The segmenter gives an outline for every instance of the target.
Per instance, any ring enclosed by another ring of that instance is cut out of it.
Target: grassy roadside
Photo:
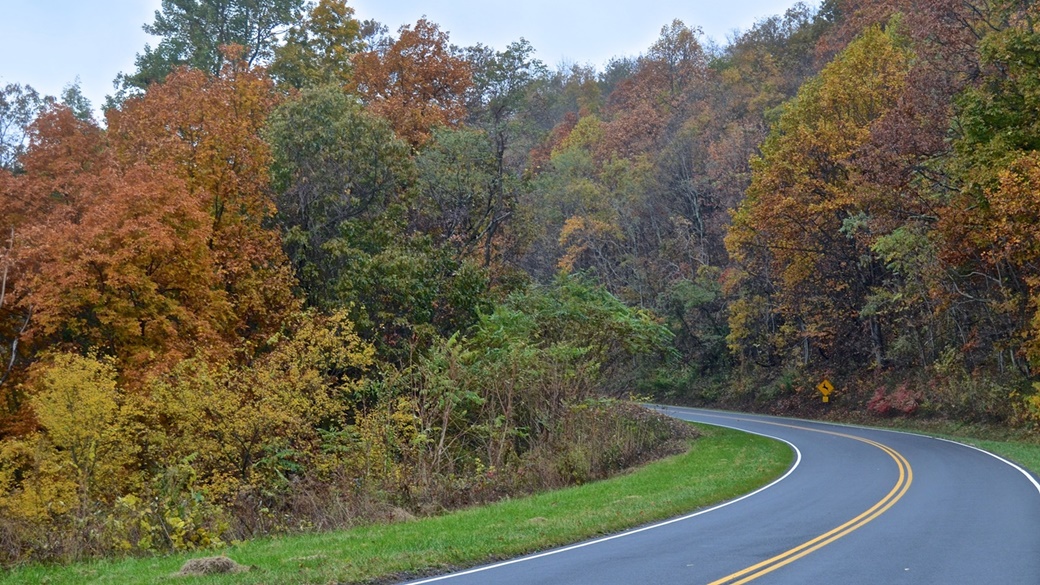
[[[1040,475],[1040,444],[1032,443],[1000,441],[971,439],[960,437],[946,437],[960,442],[973,445],[999,455],[1020,465],[1035,473]]]
[[[746,493],[782,474],[794,457],[786,445],[771,440],[726,429],[702,427],[703,434],[686,454],[655,462],[629,474],[596,483],[411,522],[367,527],[334,533],[274,538],[247,542],[221,551],[240,563],[257,567],[248,573],[202,578],[184,578],[172,576],[189,556],[205,556],[214,552],[135,559],[105,560],[62,567],[28,567],[0,574],[0,584],[35,583],[54,585],[65,583],[287,583],[292,584],[369,582],[403,574],[417,574],[476,564],[491,559],[508,557],[573,542],[678,515]]]

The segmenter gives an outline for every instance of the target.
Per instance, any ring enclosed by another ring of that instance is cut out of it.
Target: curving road
[[[1031,474],[1000,458],[968,446],[912,434],[779,418],[668,407],[661,410],[682,419],[741,429],[786,441],[798,452],[797,461],[782,479],[748,496],[674,520],[569,547],[413,583],[478,584],[631,584],[684,583],[705,585],[766,584],[1019,584],[1040,585],[1040,484]]]

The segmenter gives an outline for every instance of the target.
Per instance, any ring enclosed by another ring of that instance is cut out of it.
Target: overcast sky
[[[423,15],[449,33],[452,43],[463,47],[480,43],[500,49],[523,36],[535,47],[537,57],[552,67],[564,63],[591,64],[599,68],[613,56],[635,56],[645,51],[657,38],[662,27],[677,18],[691,26],[700,26],[708,36],[723,44],[735,30],[746,30],[762,18],[785,12],[795,0],[688,0],[684,2],[643,0],[536,0],[497,2],[474,0],[352,0],[358,19],[375,19],[395,31],[403,24],[412,24]],[[146,45],[157,41],[140,30],[143,24],[151,21],[162,0],[0,0],[0,85],[18,83],[31,85],[43,94],[57,95],[78,77],[84,94],[97,108],[112,91],[112,81],[118,73],[134,70],[134,57]]]

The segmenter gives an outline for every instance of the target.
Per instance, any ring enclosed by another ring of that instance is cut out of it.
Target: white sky
[[[600,69],[611,57],[639,55],[658,38],[661,27],[677,18],[692,26],[700,26],[708,36],[723,44],[734,31],[749,29],[758,19],[785,12],[796,0],[662,0],[512,0],[508,2],[481,0],[351,0],[359,19],[374,19],[388,26],[392,34],[403,24],[412,24],[423,15],[449,33],[452,43],[461,47],[481,43],[499,49],[522,37],[531,42],[539,58],[551,67],[564,63],[592,64]],[[79,76],[82,92],[98,108],[112,91],[112,82],[118,73],[133,71],[135,55],[147,44],[157,42],[141,30],[141,25],[151,22],[162,0],[0,0],[0,85],[18,83],[31,85],[43,94],[56,95]],[[809,5],[818,5],[818,1],[808,0]]]

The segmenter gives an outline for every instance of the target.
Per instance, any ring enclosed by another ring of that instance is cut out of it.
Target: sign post
[[[825,403],[829,402],[829,398],[830,394],[834,391],[834,387],[830,381],[825,378],[821,383],[816,386],[817,390],[821,393],[822,397],[822,401]]]

